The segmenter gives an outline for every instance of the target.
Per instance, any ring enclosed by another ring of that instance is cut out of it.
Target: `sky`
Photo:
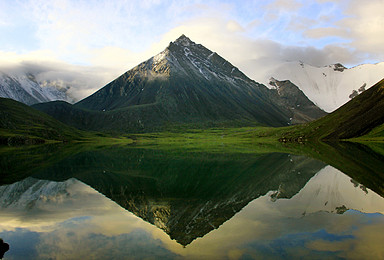
[[[356,0],[244,0],[240,1],[228,0],[187,0],[183,1],[169,0],[25,0],[0,0],[0,67],[29,69],[33,68],[44,77],[58,78],[77,84],[77,98],[81,98],[102,86],[124,72],[161,51],[182,34],[216,52],[229,61],[255,80],[273,69],[276,64],[287,61],[302,61],[314,66],[323,66],[340,62],[348,67],[364,63],[375,63],[384,61],[384,0],[368,0],[363,2]]]

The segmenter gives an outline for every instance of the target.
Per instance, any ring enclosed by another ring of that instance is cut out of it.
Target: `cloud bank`
[[[41,77],[45,76],[52,80],[61,80],[72,84],[73,95],[77,99],[83,98],[124,72],[161,51],[182,34],[218,53],[257,81],[268,76],[278,64],[287,61],[302,61],[317,67],[340,62],[348,66],[371,62],[384,61],[384,17],[382,13],[384,2],[380,0],[372,0],[363,4],[355,0],[315,0],[311,1],[297,0],[243,1],[191,0],[187,1],[163,0],[130,1],[122,0],[113,1],[31,0],[29,1],[3,1],[0,5],[0,33],[5,36],[0,40],[0,64],[5,67],[12,63],[14,67],[38,69]]]

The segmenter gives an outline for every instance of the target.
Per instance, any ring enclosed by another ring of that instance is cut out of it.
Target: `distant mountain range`
[[[189,125],[193,127],[223,125],[234,126],[247,125],[285,126],[295,123],[307,122],[320,117],[326,114],[309,101],[294,85],[277,89],[270,89],[250,79],[230,63],[214,52],[182,35],[162,52],[125,73],[95,93],[72,106],[61,102],[54,102],[36,105],[35,108],[47,113],[65,123],[87,130],[128,131],[134,132],[160,130],[170,126],[182,124]],[[300,93],[300,97],[295,97],[293,93]],[[86,118],[79,121],[75,118]]]
[[[364,64],[349,69],[340,64],[335,64],[323,67],[316,67],[300,62],[287,62],[278,67],[271,76],[275,79],[281,81],[288,80],[297,86],[309,99],[326,112],[332,112],[347,102],[354,97],[375,84],[384,78],[384,62],[373,64]]]
[[[161,97],[167,96],[170,100],[178,100],[181,96],[175,98],[172,94],[179,95],[173,92],[163,93],[165,89],[157,89],[158,93],[151,93],[150,79],[168,74],[171,82],[175,81],[175,75],[182,76],[188,74],[187,80],[193,83],[194,87],[204,84],[204,80],[209,80],[214,85],[221,84],[223,80],[231,81],[239,86],[239,79],[251,81],[236,68],[219,56],[199,44],[194,43],[184,36],[177,40],[161,53],[126,73],[106,86],[104,90],[100,90],[90,97],[79,103],[80,107],[95,110],[115,110],[116,108],[131,107],[138,105],[160,104],[159,99],[164,101]],[[317,67],[301,62],[286,62],[278,66],[269,73],[270,79],[258,79],[268,87],[275,81],[289,81],[296,86],[317,106],[327,112],[331,112],[347,102],[352,98],[370,87],[382,79],[384,74],[384,62],[375,64],[364,64],[351,68],[347,68],[339,63],[322,67]],[[70,87],[56,82],[65,82],[65,79],[50,80],[44,76],[25,71],[34,71],[27,68],[24,72],[4,69],[0,73],[0,97],[11,98],[28,105],[58,100],[66,101],[72,103],[74,99],[68,93]],[[197,111],[194,109],[190,111],[190,103],[210,102],[209,96],[213,94],[208,92],[203,101],[197,102],[191,100],[184,105],[190,114]],[[196,89],[193,93],[185,92],[181,102],[201,94]],[[91,105],[100,95],[104,95],[103,100],[98,106]],[[222,91],[225,98],[218,96],[224,104],[227,100],[225,87]],[[242,108],[238,107],[232,112],[236,113],[247,107],[246,101]],[[190,88],[178,86],[178,91],[190,90]],[[176,44],[184,47],[181,51],[176,51]],[[206,103],[198,112],[199,113],[207,109]],[[122,86],[124,94],[119,93],[120,89],[116,85]],[[168,68],[167,71],[161,71],[161,67]],[[180,108],[180,104],[176,103],[174,107]],[[180,55],[185,56],[187,59],[180,59]],[[106,90],[113,92],[106,95]],[[210,90],[217,94],[217,90]],[[263,93],[259,86],[259,92]],[[146,89],[141,87],[147,85]],[[225,120],[229,117],[225,115]]]
[[[193,128],[202,128],[220,126],[236,127],[241,126],[285,126],[309,122],[321,117],[318,121],[296,128],[282,139],[308,138],[321,139],[343,139],[361,136],[378,127],[377,133],[380,137],[383,132],[382,81],[369,90],[370,85],[363,84],[351,96],[352,100],[333,113],[324,117],[326,113],[309,100],[304,92],[288,79],[283,81],[271,78],[269,82],[269,88],[250,79],[230,63],[212,51],[182,35],[162,52],[128,71],[92,95],[73,105],[63,101],[57,101],[34,104],[34,108],[47,114],[51,117],[22,105],[3,98],[0,103],[2,109],[1,128],[5,130],[2,135],[1,143],[28,142],[29,136],[54,140],[71,140],[76,138],[72,126],[82,130],[101,131],[119,133],[132,133],[168,130],[176,127]],[[328,97],[339,100],[337,93],[346,93],[339,90],[336,83],[347,80],[349,73],[356,72],[372,80],[379,75],[376,70],[372,70],[375,77],[368,77],[368,66],[357,67],[349,70],[340,64],[326,67],[322,75],[333,84],[317,85],[317,90],[320,102]],[[25,100],[32,103],[36,101],[39,93],[48,89],[41,88],[32,74],[22,77],[10,77],[3,73],[3,80],[8,87],[2,89],[20,89],[22,80],[29,88],[29,92],[23,87],[23,92],[34,94],[35,99],[25,96]],[[300,63],[301,72],[316,71],[306,76],[317,75],[318,71]],[[22,134],[24,139],[20,140],[13,138],[18,134]],[[377,64],[375,68],[379,71],[382,64]],[[57,120],[72,127],[68,127],[56,121]]]
[[[6,98],[10,98],[23,103],[29,105],[57,100],[71,101],[72,100],[66,93],[66,88],[59,88],[53,85],[48,82],[38,82],[36,78],[32,73],[27,73],[19,72],[7,73],[0,70],[0,97]]]

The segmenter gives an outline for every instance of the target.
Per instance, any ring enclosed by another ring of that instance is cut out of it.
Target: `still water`
[[[325,162],[303,156],[283,153],[256,154],[214,154],[198,152],[166,151],[125,147],[84,147],[46,146],[27,150],[14,149],[1,153],[2,184],[0,188],[0,237],[11,246],[3,259],[299,259],[384,259],[384,207],[382,175],[383,157],[366,148],[357,152],[359,158],[351,160],[343,153],[334,153],[335,163]],[[361,164],[343,172],[331,165],[356,164],[361,159]]]

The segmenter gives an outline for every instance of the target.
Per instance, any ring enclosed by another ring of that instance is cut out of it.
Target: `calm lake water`
[[[16,149],[6,149],[0,153],[1,178],[0,195],[0,237],[11,246],[4,259],[301,259],[384,259],[384,189],[383,156],[366,147],[339,147],[328,149],[330,154],[323,154],[322,161],[303,156],[283,153],[257,154],[216,154],[196,152],[151,150],[132,147],[105,147],[67,146],[63,145]]]

